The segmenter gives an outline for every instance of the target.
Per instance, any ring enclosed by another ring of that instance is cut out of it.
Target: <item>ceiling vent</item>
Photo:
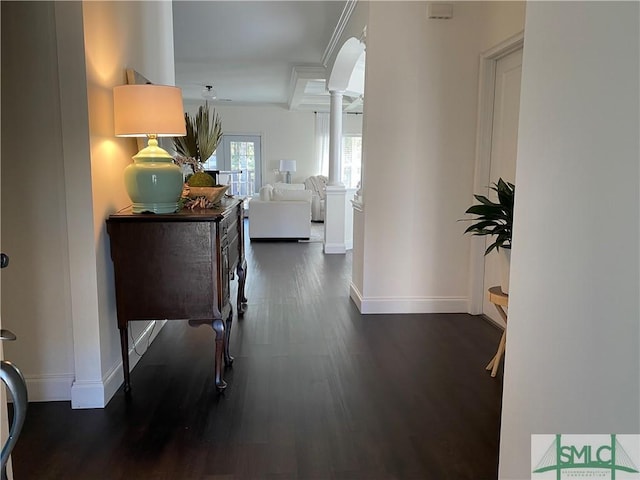
[[[427,19],[451,19],[453,16],[453,3],[430,3],[427,7]]]

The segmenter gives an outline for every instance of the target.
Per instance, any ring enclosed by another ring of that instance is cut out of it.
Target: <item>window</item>
[[[344,135],[342,139],[342,173],[341,178],[346,188],[357,188],[361,178],[362,141],[361,135]]]
[[[204,164],[205,170],[220,170],[219,178],[221,183],[230,184],[229,193],[233,195],[250,196],[258,191],[261,185],[261,137],[256,135],[223,135],[216,151]]]

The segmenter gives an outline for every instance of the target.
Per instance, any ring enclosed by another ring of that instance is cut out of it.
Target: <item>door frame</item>
[[[496,76],[496,65],[500,59],[522,48],[524,44],[524,31],[521,31],[481,54],[479,69],[478,111],[476,135],[475,167],[474,171],[473,193],[488,194],[490,178],[493,111]],[[485,237],[471,236],[470,269],[468,291],[468,314],[479,315],[483,313],[484,283],[484,265]]]

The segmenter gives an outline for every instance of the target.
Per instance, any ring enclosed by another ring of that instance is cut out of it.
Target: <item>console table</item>
[[[120,333],[125,392],[130,392],[128,322],[136,320],[188,320],[191,326],[210,324],[215,332],[215,385],[219,391],[225,388],[222,364],[230,365],[233,359],[229,353],[229,338],[232,324],[233,310],[230,299],[230,280],[236,272],[238,277],[237,306],[238,316],[243,315],[247,300],[244,295],[246,272],[246,262],[244,254],[243,199],[223,199],[220,207],[213,209],[182,210],[172,214],[135,214],[128,210],[111,215],[106,221],[111,247],[111,257],[114,265],[117,317]]]

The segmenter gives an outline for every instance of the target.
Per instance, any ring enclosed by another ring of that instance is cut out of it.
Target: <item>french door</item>
[[[261,185],[261,137],[257,135],[246,135],[224,134],[215,153],[207,163],[206,168],[219,170],[219,183],[230,184],[229,193],[233,195],[248,196],[258,192]]]

